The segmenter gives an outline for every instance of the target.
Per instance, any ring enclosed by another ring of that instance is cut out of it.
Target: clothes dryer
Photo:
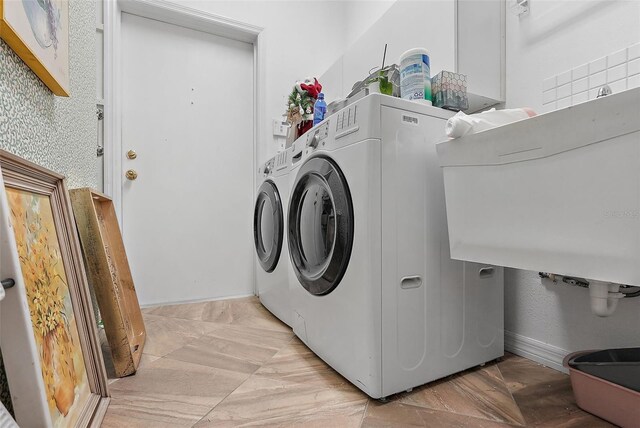
[[[254,241],[257,260],[256,267],[256,284],[260,301],[267,309],[287,325],[291,325],[291,314],[288,267],[289,261],[286,231],[286,223],[289,188],[288,177],[290,162],[288,158],[290,151],[284,151],[269,160],[259,169],[258,173],[262,181],[257,193],[254,211]]]

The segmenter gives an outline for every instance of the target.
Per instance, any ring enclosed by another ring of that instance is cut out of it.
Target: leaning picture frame
[[[124,377],[135,373],[140,363],[146,338],[146,331],[124,245],[113,202],[109,197],[89,188],[70,189],[70,196],[84,257],[89,283],[94,293],[104,325],[104,329],[111,353],[111,359],[115,376]]]
[[[6,291],[5,299],[0,304],[0,342],[16,420],[21,427],[79,427],[100,426],[109,402],[107,377],[94,319],[94,315],[69,195],[63,176],[36,165],[0,149],[0,275],[3,280],[13,280],[14,285]]]
[[[0,0],[0,36],[56,96],[69,96],[70,77],[69,54],[69,0]]]

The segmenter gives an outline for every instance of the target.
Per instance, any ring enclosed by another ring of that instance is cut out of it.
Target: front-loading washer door
[[[261,267],[267,272],[272,272],[277,266],[282,248],[284,229],[283,211],[281,199],[276,186],[272,181],[268,180],[263,183],[258,191],[254,212],[254,240],[257,256]]]
[[[326,295],[338,286],[348,266],[353,243],[354,227],[353,209],[350,192],[344,176],[334,161],[325,157],[316,157],[308,160],[300,169],[290,198],[288,224],[288,237],[290,256],[296,276],[303,287],[313,295]]]

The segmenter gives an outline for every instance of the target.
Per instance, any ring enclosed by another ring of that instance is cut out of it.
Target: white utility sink
[[[622,92],[440,144],[437,148],[444,175],[447,214],[452,258],[536,271],[542,271],[620,284],[640,285],[640,88]]]

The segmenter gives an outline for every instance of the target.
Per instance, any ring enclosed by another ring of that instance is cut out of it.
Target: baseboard
[[[141,309],[145,309],[161,306],[176,305],[185,304],[206,302],[213,301],[225,300],[250,297],[256,294],[251,293],[249,294],[244,294],[227,296],[223,297],[209,298],[186,300],[173,301],[153,303],[144,304],[140,304]]]
[[[505,351],[521,356],[539,363],[547,367],[566,373],[569,371],[562,364],[564,357],[571,352],[560,348],[513,332],[505,331],[504,336]]]

